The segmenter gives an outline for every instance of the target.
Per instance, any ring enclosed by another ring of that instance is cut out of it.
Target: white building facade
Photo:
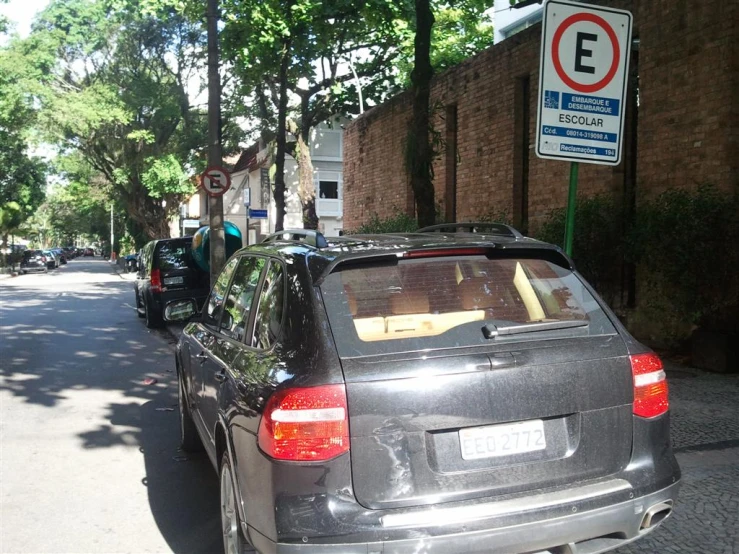
[[[275,231],[276,209],[272,192],[273,182],[272,151],[266,143],[258,142],[244,151],[234,165],[231,175],[231,187],[223,196],[224,219],[233,223],[240,229],[245,243],[252,244],[259,242],[266,236]],[[319,230],[327,236],[338,236],[343,227],[343,131],[338,124],[332,127],[327,124],[321,124],[312,130],[310,144],[316,194],[316,211],[319,218]],[[298,165],[295,159],[286,154],[285,166],[286,204],[284,228],[303,228],[302,208],[298,194]],[[198,195],[200,207],[199,225],[207,225],[209,221],[208,198],[201,190]],[[258,215],[254,210],[266,210],[266,219],[249,217],[251,208],[251,216]],[[244,204],[248,198],[249,208]]]
[[[497,44],[506,38],[535,24],[542,20],[543,12],[543,4],[535,2],[524,7],[518,8],[511,7],[509,0],[495,0],[493,13],[494,21],[494,43]]]

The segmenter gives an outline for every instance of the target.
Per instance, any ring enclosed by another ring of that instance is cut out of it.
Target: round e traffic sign
[[[569,87],[581,93],[590,93],[598,91],[605,87],[612,81],[618,70],[620,57],[620,49],[618,39],[612,27],[601,17],[593,13],[581,12],[567,17],[559,26],[554,33],[551,52],[554,68],[561,80]],[[600,80],[591,84],[580,83],[567,74],[560,59],[560,43],[566,30],[574,24],[581,22],[589,22],[601,27],[608,37],[612,47],[612,60],[606,75]]]
[[[217,166],[213,166],[206,169],[206,170],[201,176],[201,185],[208,195],[214,197],[223,195],[231,187],[231,178],[229,173],[225,168]]]

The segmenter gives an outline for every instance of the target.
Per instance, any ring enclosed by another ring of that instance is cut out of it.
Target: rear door
[[[330,275],[321,287],[344,370],[350,414],[351,454],[355,494],[362,505],[376,509],[418,505],[529,491],[611,475],[624,468],[629,462],[632,436],[632,377],[625,345],[599,305],[573,273],[546,261],[533,259],[489,259],[482,255],[410,260],[376,266],[356,266]],[[491,335],[482,328],[503,330],[516,326],[529,332]],[[544,323],[568,322],[564,328],[530,332]]]

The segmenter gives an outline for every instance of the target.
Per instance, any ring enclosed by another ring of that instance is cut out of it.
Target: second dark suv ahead
[[[204,447],[220,476],[221,516],[225,552],[344,554],[419,553],[432,554],[566,552],[597,554],[644,536],[670,515],[679,487],[680,470],[671,450],[667,382],[660,358],[633,339],[559,248],[526,237],[504,225],[457,224],[414,234],[350,236],[328,239],[313,231],[287,231],[235,254],[226,264],[200,314],[185,327],[176,350],[182,444],[185,451]],[[191,301],[182,301],[168,305],[166,317],[180,320],[196,310]]]
[[[141,251],[137,277],[134,285],[135,293],[135,304],[139,317],[145,318],[147,327],[151,328],[163,326],[162,312],[167,303],[173,300],[185,298],[194,299],[200,307],[208,293],[209,283],[209,275],[198,268],[192,257],[191,249],[192,237],[182,237],[180,238],[155,240],[147,243]]]

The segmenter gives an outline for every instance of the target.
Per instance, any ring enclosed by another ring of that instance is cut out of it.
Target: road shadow
[[[160,392],[157,398],[141,405],[135,402],[108,405],[110,423],[80,435],[85,448],[106,448],[117,445],[138,444],[144,459],[146,476],[141,483],[147,490],[151,512],[162,535],[175,554],[208,554],[221,552],[223,547],[221,538],[218,490],[218,481],[215,470],[205,454],[185,454],[179,448],[179,427],[176,395],[170,392],[177,386],[173,384]]]
[[[217,476],[206,455],[191,456],[179,451],[179,428],[174,367],[173,337],[165,331],[148,331],[132,309],[133,293],[130,282],[117,281],[98,284],[87,283],[75,288],[55,291],[22,286],[4,287],[0,291],[0,392],[12,395],[25,403],[49,408],[48,416],[53,418],[54,410],[86,390],[94,395],[116,393],[116,401],[101,402],[105,421],[96,420],[78,434],[85,449],[105,449],[120,445],[137,445],[143,458],[146,475],[139,485],[146,488],[151,513],[160,533],[173,552],[180,554],[206,554],[222,552]]]

